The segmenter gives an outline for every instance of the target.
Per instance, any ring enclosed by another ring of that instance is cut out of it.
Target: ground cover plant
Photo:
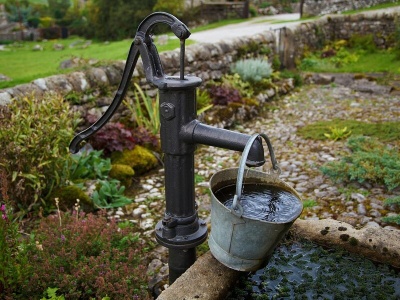
[[[348,139],[347,146],[351,152],[347,155],[342,156],[341,162],[329,162],[321,168],[322,172],[335,180],[347,182],[352,181],[357,181],[361,183],[368,181],[385,185],[390,191],[400,186],[400,157],[398,149],[389,147],[383,144],[376,139],[362,136],[356,136]]]
[[[361,183],[371,183],[385,186],[389,190],[397,189],[400,185],[400,159],[397,143],[400,138],[400,134],[399,130],[400,122],[365,123],[360,121],[335,119],[328,121],[321,121],[304,126],[298,130],[298,134],[308,139],[321,140],[345,140],[349,152],[340,153],[341,160],[327,163],[321,167],[321,171],[335,181],[346,183],[356,182]],[[388,223],[400,224],[400,215],[384,216],[382,220]],[[399,201],[398,196],[384,200],[385,206],[393,206],[399,208]]]
[[[71,214],[62,212],[40,220],[39,225],[31,234],[29,238],[22,238],[18,232],[18,223],[12,222],[11,213],[0,219],[1,236],[0,241],[1,254],[0,279],[0,290],[2,294],[2,299],[42,299],[50,289],[56,289],[56,294],[67,299],[107,299],[114,299],[150,299],[146,287],[146,265],[144,245],[132,226],[128,224],[120,226],[113,220],[107,220],[105,212],[101,212],[96,215],[79,213],[79,202]],[[2,205],[2,216],[9,209],[6,205]]]

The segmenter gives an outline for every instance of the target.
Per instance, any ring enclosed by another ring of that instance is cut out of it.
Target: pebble
[[[135,209],[134,209],[132,213],[132,214],[134,218],[138,218],[146,211],[143,208],[139,207]]]
[[[375,228],[379,228],[380,226],[377,222],[373,221],[368,222],[365,226],[368,227]]]
[[[115,215],[122,216],[126,215],[125,214],[122,210],[118,209],[115,213]]]
[[[351,195],[351,199],[354,200],[358,201],[359,202],[364,202],[366,199],[367,198],[363,195],[359,193],[352,193]]]
[[[360,215],[366,215],[367,212],[365,206],[361,203],[360,202],[357,206],[357,213]]]

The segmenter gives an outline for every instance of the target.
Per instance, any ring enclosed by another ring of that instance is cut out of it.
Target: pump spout
[[[246,134],[231,131],[206,125],[196,120],[194,120],[184,126],[183,127],[180,136],[186,143],[201,144],[223,148],[242,152],[251,136]],[[262,141],[259,137],[252,145],[246,163],[247,166],[254,167],[262,166],[265,162],[263,144],[262,146]]]

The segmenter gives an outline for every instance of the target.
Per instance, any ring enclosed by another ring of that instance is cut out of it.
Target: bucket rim
[[[215,180],[215,176],[221,176],[221,173],[226,172],[230,172],[237,173],[238,167],[231,167],[233,168],[228,168],[218,171],[212,175],[209,181],[209,188],[212,196],[218,204],[233,215],[239,218],[247,219],[248,220],[261,222],[269,224],[277,224],[282,225],[294,222],[301,214],[303,210],[303,202],[301,197],[295,189],[289,185],[284,181],[278,177],[274,177],[285,187],[278,186],[293,194],[297,200],[300,205],[299,209],[294,212],[293,217],[283,222],[266,221],[261,219],[248,217],[243,215],[238,217],[236,214],[232,213],[230,209],[229,209],[221,203],[215,195],[213,188],[212,181]],[[271,176],[272,175],[258,170],[250,169],[250,172]],[[233,185],[235,183],[235,179],[233,178],[227,181],[232,180]],[[270,185],[275,186],[272,182]]]

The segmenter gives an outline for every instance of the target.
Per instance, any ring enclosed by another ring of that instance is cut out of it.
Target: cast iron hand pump
[[[186,25],[170,14],[158,12],[150,15],[140,24],[129,53],[120,85],[113,101],[104,115],[90,127],[77,135],[70,144],[70,151],[76,153],[79,149],[79,143],[96,132],[109,121],[124,97],[139,55],[141,55],[147,81],[159,88],[161,130],[160,134],[161,148],[164,154],[166,211],[163,219],[156,226],[156,238],[159,243],[169,249],[169,279],[171,283],[191,266],[196,258],[195,247],[205,241],[207,237],[207,228],[206,223],[198,218],[197,207],[195,202],[194,181],[194,153],[196,144],[204,144],[233,150],[242,151],[251,136],[214,127],[203,124],[196,120],[196,88],[203,82],[197,76],[184,76],[184,60],[185,40],[191,35]],[[157,50],[151,39],[151,31],[158,23],[166,23],[181,41],[180,58],[180,77],[165,76]],[[261,166],[264,162],[264,152],[260,138],[253,145],[247,160],[248,166]]]

